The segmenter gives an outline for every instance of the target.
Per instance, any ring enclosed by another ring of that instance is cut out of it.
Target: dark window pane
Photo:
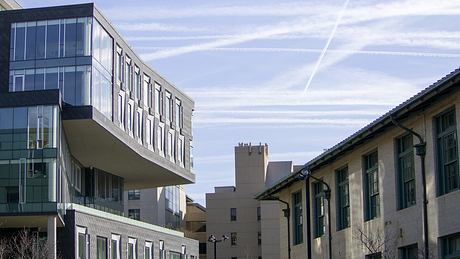
[[[75,67],[66,67],[64,70],[64,89],[63,93],[65,102],[72,105],[75,105],[76,101],[75,94],[75,84],[76,82]]]
[[[12,143],[13,121],[13,109],[11,108],[2,108],[4,109],[0,109],[0,150],[10,150],[12,147]]]
[[[30,69],[25,71],[25,76],[24,91],[30,91],[34,90],[34,81],[35,77],[34,72],[36,72],[32,69]]]
[[[35,71],[35,75],[34,90],[44,90],[45,88],[45,70],[43,69],[36,69]]]
[[[76,69],[76,88],[75,105],[79,106],[80,105],[90,105],[90,89],[91,71],[91,67],[89,66],[78,66]]]
[[[36,29],[35,22],[33,23],[28,23],[26,41],[26,59],[30,60],[31,59],[35,59],[35,54],[36,48],[35,44],[36,38]]]
[[[36,57],[37,59],[41,59],[45,58],[45,38],[46,32],[45,34],[46,28],[46,22],[37,22],[36,33]]]
[[[13,116],[13,126],[14,130],[13,141],[13,149],[27,149],[27,108],[23,107],[19,107],[21,108],[14,108]]]
[[[65,21],[65,57],[71,57],[75,56],[76,52],[77,44],[77,30],[76,19],[68,19],[66,20]]]
[[[17,23],[16,26],[15,49],[15,60],[24,60],[25,50],[25,42],[26,24],[24,23]]]
[[[45,85],[45,89],[58,89],[58,68],[47,68],[46,70]]]
[[[54,20],[50,21],[47,21],[46,45],[46,57],[49,58],[57,58],[59,54],[59,20]]]

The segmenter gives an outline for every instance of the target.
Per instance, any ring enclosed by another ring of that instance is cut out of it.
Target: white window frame
[[[127,109],[128,114],[127,123],[127,128],[130,136],[133,137],[134,132],[134,103],[130,101],[129,101],[127,105],[128,109]]]
[[[122,129],[125,130],[125,93],[121,91],[120,92],[118,96],[118,113],[119,124]]]
[[[153,247],[153,243],[150,241],[145,241],[145,246],[146,247],[150,248],[150,255],[149,253],[147,258],[149,259],[153,259],[153,253],[154,255]],[[145,249],[144,247],[144,259],[145,257]]]
[[[168,123],[172,123],[173,117],[172,95],[169,91],[165,91],[166,101],[166,109],[165,118]]]
[[[153,131],[154,127],[153,118],[152,116],[148,116],[146,126],[146,135],[147,145],[148,149],[153,150],[154,144],[154,136]]]
[[[159,116],[161,113],[162,100],[161,96],[162,94],[161,89],[161,85],[155,82],[154,99],[155,114]]]
[[[136,113],[136,136],[139,144],[142,144],[143,142],[143,110],[139,108],[138,109]]]
[[[177,149],[177,161],[180,165],[184,166],[185,156],[185,137],[181,135],[180,134],[178,138]]]
[[[128,257],[129,251],[128,247],[130,243],[131,244],[133,245],[133,257],[136,258],[137,258],[137,248],[136,250],[137,239],[133,238],[128,238],[128,241],[126,253],[127,258],[130,258]]]
[[[175,135],[175,131],[170,129],[169,131],[168,129],[167,142],[167,148],[168,156],[170,161],[175,162]]]
[[[116,259],[121,259],[121,236],[116,234],[112,234],[111,237],[111,241],[114,240],[117,242],[117,247],[116,251],[117,251]],[[112,252],[111,245],[112,247],[112,242],[110,242],[110,253]],[[114,255],[110,254],[110,258],[112,258],[112,256]]]
[[[90,258],[89,253],[90,252],[89,249],[90,248],[89,241],[89,236],[87,232],[87,228],[85,227],[83,227],[77,226],[77,228],[75,240],[77,240],[77,243],[75,251],[76,252],[75,257],[76,258],[78,258],[79,250],[78,242],[78,238],[79,234],[84,234],[85,238],[86,246],[86,258],[83,259],[88,259]]]
[[[165,155],[165,127],[164,123],[160,123],[158,124],[157,137],[158,137],[157,144],[157,148],[159,152],[160,155],[164,157]]]

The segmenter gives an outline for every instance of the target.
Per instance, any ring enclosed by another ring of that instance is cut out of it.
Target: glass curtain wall
[[[57,154],[56,150],[57,144],[58,125],[57,106],[33,106],[27,107],[4,108],[0,109],[0,212],[30,212],[55,211],[58,198],[56,180],[57,176],[56,161]]]

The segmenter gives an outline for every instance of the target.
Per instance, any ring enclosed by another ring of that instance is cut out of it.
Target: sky
[[[95,0],[96,5],[113,24],[145,62],[195,100],[195,110],[193,119],[195,184],[186,186],[187,194],[201,204],[205,205],[205,193],[213,192],[215,186],[234,185],[234,147],[240,142],[269,145],[269,157],[270,161],[291,160],[296,164],[303,164],[356,131],[387,111],[460,66],[460,0],[399,0],[395,1],[375,0],[250,0],[201,0],[179,1],[151,0],[122,1],[114,0]],[[74,0],[19,0],[23,8],[81,3],[86,1]]]

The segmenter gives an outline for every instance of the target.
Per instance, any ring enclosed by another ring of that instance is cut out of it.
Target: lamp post
[[[214,236],[216,235],[211,234],[208,239],[208,243],[209,242],[213,243],[214,249],[214,259],[217,259],[217,253],[216,249],[217,247],[217,243],[224,242],[228,239],[229,239],[228,236],[224,235],[223,234],[221,239],[218,239]]]

